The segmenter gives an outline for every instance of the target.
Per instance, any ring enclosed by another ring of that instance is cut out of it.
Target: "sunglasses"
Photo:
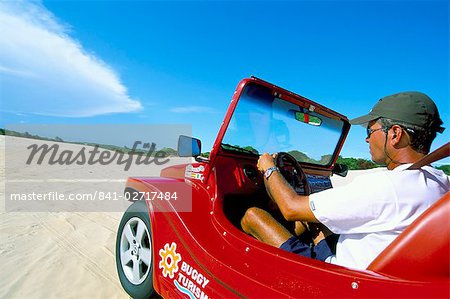
[[[369,136],[373,135],[371,134],[379,130],[383,130],[384,128],[373,129],[367,128],[366,129],[367,137],[366,137],[367,139],[371,137]]]

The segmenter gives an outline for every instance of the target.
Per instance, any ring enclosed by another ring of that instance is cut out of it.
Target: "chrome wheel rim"
[[[150,235],[144,221],[137,217],[131,217],[126,223],[121,234],[120,249],[120,258],[122,269],[126,277],[132,284],[137,285],[141,284],[148,276],[152,261],[151,246],[151,240]]]

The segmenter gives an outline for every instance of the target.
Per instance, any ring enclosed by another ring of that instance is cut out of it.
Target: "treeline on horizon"
[[[349,170],[362,170],[375,168],[380,166],[369,160],[360,158],[344,158],[340,156],[339,156],[336,163],[343,164],[347,166],[348,166]],[[442,166],[435,167],[435,168],[443,171],[446,175],[450,175],[450,165],[440,165]]]
[[[11,130],[6,130],[0,127],[0,135],[4,135],[16,137],[34,139],[47,141],[58,142],[73,144],[89,146],[93,147],[97,146],[100,148],[109,150],[114,151],[119,151],[127,154],[133,150],[126,146],[122,147],[113,145],[84,142],[64,141],[63,139],[57,136],[54,138],[50,138],[37,135],[33,135],[28,132],[24,132],[24,133]],[[152,155],[155,155],[157,151],[161,152],[161,151],[166,153],[168,157],[178,156],[177,150],[170,148],[164,147],[164,148],[153,151]],[[143,149],[135,149],[133,153],[138,154],[147,154],[148,151]]]
[[[379,165],[375,164],[373,161],[361,158],[345,158],[341,156],[339,156],[336,162],[336,163],[345,165],[347,166],[349,170],[360,170],[371,169],[379,167]]]
[[[360,158],[344,158],[340,156],[339,156],[336,163],[343,164],[348,166],[349,170],[359,170],[370,169],[375,168],[380,166],[376,164],[369,160]],[[440,165],[442,166],[435,167],[435,168],[443,171],[446,175],[450,175],[450,165]]]
[[[98,147],[113,151],[121,151],[125,153],[129,153],[132,149],[126,147],[121,147],[113,145],[97,144],[93,143],[81,142],[73,142],[65,141],[59,137],[52,138],[44,137],[37,135],[33,135],[27,132],[22,133],[10,130],[6,130],[0,127],[0,135],[4,135],[18,137],[35,139],[49,141],[83,145],[90,146],[98,146]],[[364,170],[379,167],[378,165],[369,160],[361,158],[346,158],[339,156],[336,163],[342,164],[347,166],[349,170]],[[177,150],[170,148],[164,148],[157,151],[161,151],[166,152],[168,156],[175,157],[179,156]],[[442,165],[435,168],[442,170],[448,175],[450,175],[450,165]],[[297,151],[294,152],[296,159],[298,155],[302,156],[303,160],[305,159],[304,154]],[[134,151],[136,154],[141,153],[145,154],[148,151],[137,149]],[[202,153],[202,157],[209,157],[209,152]],[[154,155],[156,151],[152,154]]]

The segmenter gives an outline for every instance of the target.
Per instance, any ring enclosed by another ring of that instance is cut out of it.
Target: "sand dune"
[[[18,166],[8,165],[8,170],[14,174],[5,178],[5,138],[0,136],[0,175],[1,179],[0,192],[1,211],[0,216],[0,254],[2,269],[0,273],[0,298],[129,298],[122,289],[116,274],[114,251],[116,232],[123,212],[85,212],[76,210],[72,212],[5,212],[5,179],[18,180],[40,179],[32,170]],[[125,178],[131,173],[123,173],[118,169],[101,169],[100,175],[108,172],[119,181],[115,184],[111,184],[111,188],[118,188],[118,192],[122,191]],[[148,167],[142,170],[136,170],[137,174],[159,175],[157,169]],[[16,139],[15,143],[18,147],[15,151],[19,151],[27,140]],[[334,185],[341,185],[346,181],[338,177],[333,177]],[[80,174],[69,173],[70,177],[86,177],[85,172]],[[363,172],[350,172],[349,177],[361,174]],[[96,178],[95,170],[89,177]],[[77,145],[68,145],[73,149]]]
[[[123,206],[108,206],[101,202],[102,206],[86,209],[83,202],[73,206],[63,206],[63,210],[74,209],[69,212],[38,212],[41,208],[33,210],[26,201],[28,212],[6,212],[5,208],[5,181],[9,190],[16,188],[25,193],[48,188],[52,190],[61,186],[72,192],[86,192],[86,186],[90,185],[97,190],[103,186],[98,183],[106,178],[106,188],[112,192],[122,193],[127,176],[144,175],[158,175],[161,167],[143,165],[126,173],[122,167],[117,165],[95,166],[60,166],[55,169],[46,165],[31,167],[24,164],[26,146],[31,143],[43,144],[45,142],[22,138],[6,137],[7,150],[5,153],[5,136],[0,136],[0,175],[1,179],[0,192],[1,211],[0,218],[0,254],[2,269],[0,273],[0,298],[129,298],[122,289],[116,273],[115,260],[115,242],[117,229],[124,210],[129,204],[126,200]],[[77,151],[83,146],[68,144],[61,144],[61,148]],[[60,179],[52,185],[51,180],[56,178]],[[5,168],[6,152],[7,164]],[[44,210],[50,206],[43,206]],[[174,160],[174,164],[180,163]]]
[[[1,194],[0,235],[0,254],[2,269],[0,273],[0,298],[128,298],[127,294],[123,291],[117,278],[114,260],[114,247],[117,227],[121,217],[122,213],[118,212],[61,212],[57,213],[45,212],[5,212],[5,141],[3,135],[0,140]],[[17,169],[18,175],[25,179],[31,175]]]

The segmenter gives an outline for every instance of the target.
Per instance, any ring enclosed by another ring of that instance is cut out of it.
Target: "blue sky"
[[[367,113],[376,101],[383,96],[401,91],[414,90],[425,92],[437,102],[446,127],[450,124],[449,63],[449,1],[398,1],[107,1],[52,1],[34,2],[24,1],[0,1],[0,66],[1,128],[8,124],[123,124],[192,124],[193,135],[201,138],[206,152],[210,149],[234,90],[241,79],[253,75],[305,96],[352,118]],[[368,147],[364,140],[364,128],[353,126],[341,155],[369,158]],[[448,141],[450,128],[435,141],[434,148]]]

